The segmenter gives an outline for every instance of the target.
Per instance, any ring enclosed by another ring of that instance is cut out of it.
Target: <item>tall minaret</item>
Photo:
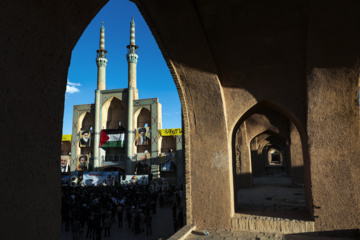
[[[99,49],[96,51],[97,53],[96,63],[98,67],[97,82],[97,90],[105,90],[105,77],[107,61],[107,52],[105,49],[105,29],[102,21],[102,25],[100,29],[100,42]]]
[[[131,174],[132,172],[133,143],[134,130],[133,127],[133,101],[138,99],[136,85],[136,69],[138,58],[137,51],[138,47],[135,43],[135,23],[133,17],[130,23],[131,28],[130,31],[130,45],[127,46],[128,50],[127,58],[128,64],[128,122],[127,131],[128,135],[127,142],[127,158],[126,162],[125,169],[126,174]]]
[[[95,92],[95,122],[94,145],[94,170],[101,166],[100,159],[100,151],[99,147],[100,141],[101,120],[100,107],[101,101],[100,97],[101,95],[100,91],[105,89],[105,77],[107,61],[107,52],[105,49],[105,29],[102,21],[102,25],[100,29],[100,45],[98,50],[96,51],[97,53],[96,63],[98,68],[97,81],[97,89]]]

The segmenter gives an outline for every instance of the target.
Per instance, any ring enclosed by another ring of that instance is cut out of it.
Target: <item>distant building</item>
[[[137,51],[138,47],[135,43],[135,21],[131,19],[130,42],[127,55],[128,65],[128,88],[106,90],[106,76],[107,54],[105,47],[105,30],[103,22],[100,31],[100,46],[97,52],[96,64],[98,68],[97,81],[97,88],[95,92],[95,104],[75,105],[73,109],[72,136],[70,141],[62,141],[62,155],[68,155],[71,172],[80,170],[80,156],[86,156],[88,166],[87,170],[98,171],[117,171],[123,174],[151,174],[155,177],[160,177],[160,172],[167,172],[162,174],[168,176],[173,183],[180,183],[176,176],[181,176],[182,142],[181,129],[168,129],[160,131],[162,123],[162,110],[158,98],[139,99],[136,84],[136,69],[138,58]],[[168,168],[170,157],[176,168]],[[69,152],[69,145],[72,146]]]

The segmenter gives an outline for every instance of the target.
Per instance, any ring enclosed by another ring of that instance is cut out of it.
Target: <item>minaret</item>
[[[94,145],[94,161],[93,165],[95,171],[100,165],[100,151],[99,147],[100,141],[100,135],[101,117],[100,110],[101,98],[100,100],[101,94],[101,90],[105,90],[105,77],[107,61],[107,52],[105,49],[105,29],[102,21],[102,25],[100,29],[100,45],[98,50],[96,51],[97,53],[96,63],[98,68],[97,81],[97,89],[95,92],[95,122]]]
[[[97,84],[97,90],[105,90],[105,77],[107,61],[107,52],[105,49],[105,29],[102,21],[102,25],[100,29],[100,42],[99,49],[96,51],[97,53],[96,63],[98,67]]]
[[[126,162],[125,169],[126,174],[131,174],[132,172],[133,143],[134,130],[133,127],[133,101],[138,99],[136,85],[136,69],[138,58],[137,51],[138,47],[135,43],[135,23],[133,17],[130,23],[131,28],[130,29],[130,45],[127,46],[128,50],[127,58],[128,64],[128,122],[127,131],[128,135],[127,142],[127,158]]]

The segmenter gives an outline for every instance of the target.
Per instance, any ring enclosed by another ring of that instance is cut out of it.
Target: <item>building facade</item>
[[[160,175],[162,161],[164,162],[165,155],[169,152],[173,152],[173,159],[181,159],[181,145],[176,143],[181,141],[181,136],[160,136],[159,131],[162,125],[162,110],[158,98],[140,99],[136,83],[138,57],[137,53],[138,47],[135,43],[135,23],[133,18],[130,23],[130,43],[127,47],[128,73],[128,88],[118,89],[106,89],[106,76],[107,54],[105,47],[105,30],[103,22],[100,31],[100,46],[97,52],[96,64],[98,69],[97,80],[97,88],[95,92],[95,103],[73,106],[73,114],[71,146],[71,151],[68,157],[70,164],[71,171],[118,171],[124,174],[152,174],[156,177]],[[86,167],[81,167],[80,158],[86,157]],[[176,170],[169,176],[176,179]],[[180,150],[178,154],[176,150]]]

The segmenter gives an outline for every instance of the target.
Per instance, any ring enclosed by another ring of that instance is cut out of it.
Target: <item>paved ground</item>
[[[118,229],[118,223],[113,223],[112,227],[110,231],[110,237],[104,238],[104,231],[102,231],[102,240],[108,240],[112,239],[113,240],[117,239],[130,240],[141,240],[139,239],[152,240],[166,239],[174,234],[174,230],[172,216],[172,211],[171,204],[167,204],[164,208],[157,208],[157,213],[152,216],[152,220],[153,232],[152,236],[147,236],[146,231],[136,235],[128,227],[127,223],[124,217],[123,223],[123,227]],[[71,232],[65,232],[65,224],[62,224],[61,229],[61,236],[60,240],[73,240]],[[86,225],[81,239],[80,237],[79,239],[85,240],[86,233],[87,229]]]
[[[185,240],[211,240],[209,239],[216,240],[257,240],[293,240],[358,240],[358,237],[352,237],[330,236],[320,236],[315,233],[307,234],[308,233],[302,234],[292,234],[270,233],[255,232],[235,231],[213,230],[208,230],[209,234],[210,235],[206,236],[201,232],[197,231],[193,231]]]
[[[303,220],[308,220],[306,209],[305,195],[303,186],[295,187],[292,185],[290,179],[284,175],[280,175],[259,177],[253,179],[253,188],[242,189],[237,192],[238,196],[238,207],[237,212],[251,215],[275,217]],[[212,229],[207,229],[209,235],[205,236],[202,230],[193,231],[185,240],[205,240],[209,239],[216,240],[232,239],[245,240],[327,240],[351,240],[359,239],[359,237],[346,237],[336,234],[332,236],[324,236],[324,233],[316,233],[288,234],[276,233],[256,232],[235,230],[231,231]]]
[[[283,175],[279,175],[277,176],[267,176],[255,178],[253,180],[253,187],[244,189],[238,190],[238,206],[237,212],[245,214],[263,216],[276,217],[303,220],[309,220],[307,216],[304,187],[296,187],[291,184],[291,179]]]

